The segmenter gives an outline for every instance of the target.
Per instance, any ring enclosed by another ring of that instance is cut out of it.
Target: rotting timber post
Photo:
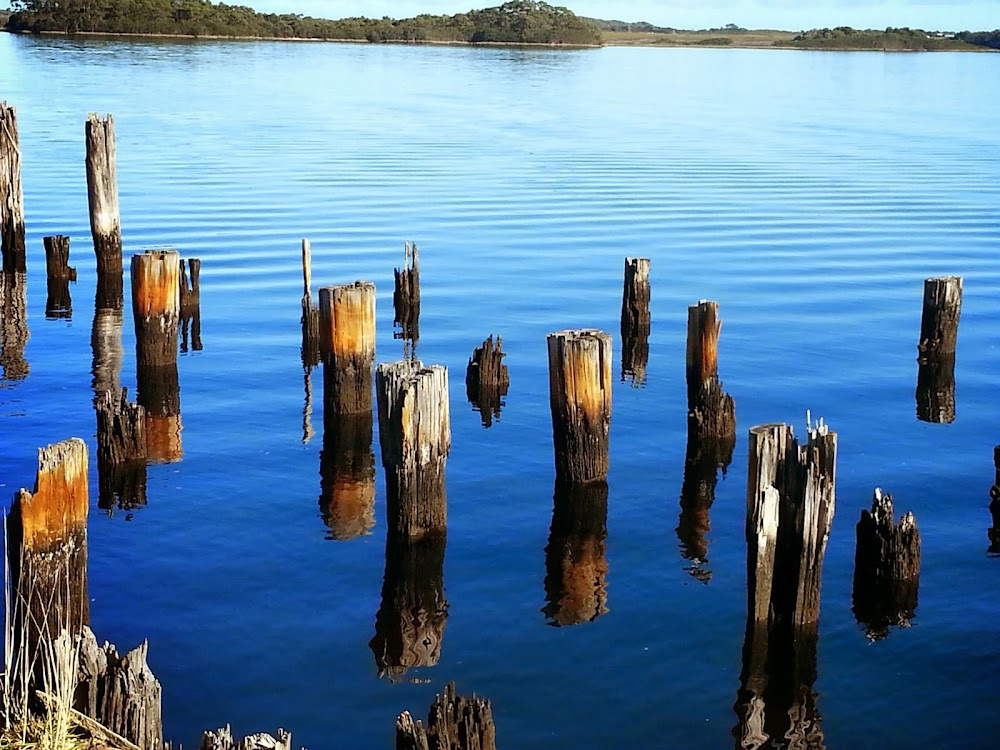
[[[177,343],[180,312],[179,271],[179,254],[173,250],[155,250],[133,255],[131,263],[132,301],[136,336],[137,400],[146,410],[146,428],[148,459],[153,462],[173,462],[182,458],[181,437],[180,397],[177,366]]]
[[[645,383],[649,351],[648,339],[650,332],[650,259],[627,257],[625,261],[622,309],[621,314],[622,360],[622,381],[631,380],[634,385],[639,386]]]
[[[450,416],[447,369],[440,365],[423,366],[420,361],[404,361],[380,364],[376,371],[376,387],[378,402],[378,418],[382,459],[386,475],[388,532],[403,537],[417,537],[433,532],[445,533],[447,524],[447,508],[445,474],[446,460],[451,447]]]
[[[357,281],[352,284],[322,287],[319,292],[320,302],[320,340],[324,366],[324,410],[330,410],[339,415],[372,413],[372,368],[375,356],[375,284],[367,281]]]
[[[72,316],[72,304],[69,289],[69,282],[78,279],[76,269],[69,266],[70,238],[62,235],[44,237],[43,242],[46,259],[47,283],[46,317],[53,318],[68,318]]]
[[[921,421],[936,423],[949,423],[955,420],[955,387],[954,370],[962,296],[962,277],[953,276],[925,279],[920,338],[918,345],[918,378],[916,391],[917,415]]]
[[[550,398],[553,428],[556,474],[557,479],[572,483],[606,481],[609,467],[608,453],[611,412],[611,336],[599,330],[583,329],[559,331],[548,335],[548,351]]]
[[[686,356],[686,373],[688,404],[689,431],[693,431],[699,440],[711,439],[731,442],[735,440],[736,423],[734,402],[731,396],[723,392],[718,376],[718,341],[722,323],[718,317],[718,302],[703,300],[688,308],[688,326]]]
[[[394,336],[401,338],[415,346],[419,338],[420,292],[420,275],[418,249],[416,243],[405,242],[405,260],[403,269],[394,269],[394,324],[399,325],[402,330]]]
[[[23,190],[21,176],[21,159],[16,109],[5,102],[0,102],[0,254],[2,254],[2,270],[6,273],[26,273],[26,256]]]
[[[127,389],[122,388],[120,392],[108,390],[96,400],[99,489],[99,507],[106,510],[115,508],[130,509],[146,504],[146,462],[147,458],[146,415],[144,407],[137,403],[130,403],[127,399]]]
[[[86,165],[90,221],[97,266],[97,296],[96,307],[102,309],[122,307],[123,301],[123,256],[116,168],[116,150],[114,120],[110,114],[102,121],[97,114],[90,113],[85,124],[86,145]]]
[[[470,699],[457,695],[455,684],[451,682],[437,695],[429,710],[426,728],[405,711],[397,717],[395,750],[496,750],[496,733],[490,701],[478,698],[474,693]]]
[[[913,513],[906,513],[895,523],[892,496],[875,488],[871,510],[862,510],[860,519],[856,527],[856,549],[853,588],[853,608],[857,621],[865,625],[870,639],[875,640],[887,637],[889,625],[907,627],[916,610],[921,560],[921,539]]]
[[[180,259],[180,269],[179,286],[180,300],[181,352],[187,352],[189,348],[188,342],[190,333],[190,349],[200,351],[203,347],[201,339],[200,308],[200,277],[201,261],[196,258],[186,259]]]
[[[491,334],[474,352],[468,363],[466,373],[466,391],[468,400],[480,412],[484,428],[489,428],[494,418],[499,420],[503,397],[507,394],[509,386],[509,370],[502,360],[507,355],[502,350],[502,340],[498,334],[495,343]]]
[[[303,294],[301,300],[301,320],[302,335],[301,356],[303,366],[307,371],[319,364],[320,360],[320,340],[319,327],[320,315],[319,308],[313,303],[311,293],[311,242],[307,239],[302,239]]]

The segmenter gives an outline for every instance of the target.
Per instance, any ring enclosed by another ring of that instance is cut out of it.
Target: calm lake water
[[[447,680],[492,699],[501,748],[732,748],[746,614],[746,433],[755,424],[786,420],[804,434],[806,409],[839,432],[837,511],[826,557],[814,693],[829,748],[991,747],[996,725],[995,677],[1000,666],[1000,560],[987,555],[993,445],[1000,443],[1000,180],[1000,55],[888,54],[691,49],[520,50],[284,43],[41,40],[0,34],[0,96],[19,110],[29,248],[27,377],[0,382],[0,493],[32,484],[38,447],[76,435],[94,445],[91,332],[95,274],[87,214],[82,123],[89,111],[115,114],[125,255],[164,245],[202,260],[202,348],[179,357],[184,460],[148,469],[148,505],[130,512],[98,510],[96,465],[91,471],[90,586],[94,632],[126,649],[148,637],[151,666],[162,683],[166,737],[195,747],[202,730],[230,722],[239,734],[290,727],[296,747],[388,748],[401,709],[420,715]],[[447,613],[437,665],[382,679],[371,648],[385,571],[385,493],[376,435],[376,524],[366,536],[337,540],[321,515],[322,372],[312,372],[314,437],[303,443],[305,392],[300,352],[300,241],[312,239],[315,286],[370,278],[378,286],[378,362],[402,358],[404,344],[392,336],[392,270],[403,263],[403,242],[415,239],[421,250],[422,309],[418,355],[450,369],[453,448],[448,465],[449,526],[443,573]],[[652,258],[652,330],[645,388],[622,382],[614,389],[606,546],[607,612],[588,623],[554,628],[543,611],[554,481],[545,335],[581,325],[613,333],[617,369],[623,258]],[[684,362],[687,307],[703,297],[721,303],[720,377],[736,402],[739,442],[711,507],[706,560],[687,560],[677,534],[686,438]],[[877,484],[915,514],[924,540],[918,604],[911,626],[871,643],[850,609],[856,522]],[[965,277],[953,424],[918,422],[914,394],[923,279],[951,273]],[[499,420],[487,429],[465,399],[464,368],[473,348],[492,332],[502,334],[512,384]],[[46,320],[43,235],[69,234],[78,275],[70,320]],[[126,312],[122,383],[135,393],[135,333]]]

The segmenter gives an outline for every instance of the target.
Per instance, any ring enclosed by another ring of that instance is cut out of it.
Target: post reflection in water
[[[173,463],[181,460],[183,456],[181,437],[182,427],[180,405],[180,390],[177,363],[143,367],[137,364],[137,392],[136,401],[146,409],[147,458],[149,463]]]
[[[554,510],[548,543],[545,549],[546,571],[544,582],[546,605],[542,610],[549,624],[556,627],[573,625],[592,621],[608,611],[606,578],[608,571],[606,552],[608,486],[606,482],[575,484],[556,481],[554,493]]]
[[[121,308],[96,308],[92,329],[91,343],[93,354],[93,363],[92,368],[93,378],[92,385],[96,398],[100,398],[106,391],[119,392],[121,388],[120,377],[124,355],[122,341],[123,312]]]
[[[926,355],[920,359],[916,392],[917,416],[920,421],[935,423],[952,423],[956,415],[954,367],[956,355],[952,354]]]
[[[0,271],[0,363],[1,379],[5,381],[21,380],[29,376],[30,366],[23,354],[30,335],[27,322],[26,273],[20,272]]]
[[[686,570],[696,579],[706,584],[712,579],[712,571],[706,565],[708,561],[708,541],[705,537],[711,528],[709,512],[714,500],[719,470],[724,475],[731,461],[735,440],[700,439],[689,421],[689,426],[683,480],[680,498],[680,514],[676,533],[681,546],[681,555],[692,563]]]
[[[373,449],[373,415],[370,411],[362,414],[350,415],[325,414],[324,423],[323,448],[320,454],[321,494],[319,499],[320,511],[333,539],[345,540],[370,533],[375,523],[375,469]]]
[[[375,622],[375,634],[369,644],[373,652],[380,677],[387,676],[393,681],[401,680],[410,669],[435,666],[440,659],[444,630],[448,615],[448,603],[445,597],[443,574],[446,540],[445,532],[433,532],[414,538],[400,537],[390,532],[387,536],[385,573],[381,603]]]
[[[811,626],[799,628],[769,626],[765,623],[755,623],[752,614],[748,619],[743,651],[740,687],[734,708],[739,722],[734,731],[737,750],[755,750],[764,748],[776,750],[817,750],[826,746],[817,704],[818,694],[812,689],[816,679],[816,662],[817,630]]]
[[[123,464],[104,464],[99,461],[99,494],[98,507],[111,515],[117,510],[131,511],[146,504],[147,467],[145,461],[131,461]]]
[[[72,301],[69,286],[71,280],[67,277],[51,277],[47,278],[47,294],[45,314],[46,318],[55,320],[72,318]]]

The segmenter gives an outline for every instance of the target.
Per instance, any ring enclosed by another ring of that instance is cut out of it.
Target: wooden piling
[[[146,409],[147,454],[149,462],[166,463],[177,461],[182,457],[180,399],[177,366],[177,340],[180,312],[179,277],[179,254],[172,250],[156,250],[134,255],[131,264],[133,314],[136,332],[137,401]]]
[[[625,258],[623,294],[621,317],[622,359],[622,382],[631,382],[636,386],[642,386],[645,382],[649,351],[648,339],[650,332],[650,285],[649,280],[650,258]]]
[[[921,556],[920,552],[921,540],[913,513],[904,514],[897,525],[895,521],[892,497],[875,488],[871,511],[863,510],[856,528],[856,549],[853,585],[853,611],[858,622],[864,626],[870,640],[879,640],[888,636],[890,626],[908,627],[916,610]]]
[[[375,355],[375,284],[367,281],[357,281],[352,284],[322,287],[319,291],[320,307],[320,347],[323,354],[324,388],[324,409],[340,415],[372,413],[372,371]]]
[[[988,552],[992,554],[1000,554],[1000,445],[997,445],[994,449],[995,480],[990,490],[991,501],[989,507],[992,519],[992,526],[988,531],[988,537],[990,541],[990,545]]]
[[[732,397],[724,393],[718,377],[718,342],[721,325],[718,315],[718,302],[704,300],[688,308],[688,328],[686,354],[686,371],[689,430],[694,430],[700,439],[735,440],[735,407]]]
[[[918,376],[915,394],[916,404],[916,412],[918,420],[929,423],[946,424],[953,422],[956,417],[955,379],[954,373],[955,354],[932,354],[922,357],[918,365]]]
[[[607,583],[608,565],[606,555],[608,485],[604,482],[593,482],[585,484],[564,483],[557,480],[554,493],[554,508],[548,543],[545,549],[546,573],[544,581],[546,604],[542,611],[550,625],[559,627],[591,622],[607,612]]]
[[[418,249],[416,243],[405,242],[404,269],[394,269],[395,282],[393,299],[394,307],[394,325],[400,326],[401,331],[394,334],[394,338],[401,338],[409,341],[415,345],[419,338],[420,290],[420,279]]]
[[[120,392],[107,391],[96,401],[99,489],[99,507],[105,510],[119,509],[130,510],[146,504],[146,466],[147,454],[146,415],[144,407],[127,401],[127,389],[123,388]]]
[[[0,379],[7,381],[23,380],[30,373],[30,366],[24,355],[26,345],[30,337],[27,321],[27,282],[25,273],[12,273],[0,271]]]
[[[0,102],[0,255],[2,255],[2,271],[6,273],[26,273],[26,252],[25,241],[24,205],[21,175],[21,160],[16,109],[5,102]]]
[[[62,235],[43,237],[43,243],[46,257],[47,285],[46,317],[51,319],[72,318],[72,303],[69,288],[69,281],[76,281],[77,276],[76,269],[69,266],[70,238]]]
[[[275,736],[265,733],[255,733],[239,739],[234,738],[229,724],[217,730],[204,732],[199,750],[292,750],[292,734],[279,727]]]
[[[390,530],[405,538],[446,529],[447,513],[445,469],[451,441],[447,369],[440,365],[424,366],[418,361],[401,361],[379,365],[376,371],[376,387],[378,403],[378,419],[382,460],[386,475],[388,525]]]
[[[318,306],[314,304],[311,295],[311,245],[309,239],[302,239],[303,294],[301,301],[301,316],[300,320],[302,332],[301,357],[304,368],[310,369],[318,365],[321,360],[321,345],[319,329],[320,321]]]
[[[470,699],[457,695],[455,682],[447,684],[441,694],[437,694],[429,711],[426,729],[406,711],[398,716],[396,726],[396,750],[496,750],[496,734],[490,701],[478,698],[474,693]]]
[[[181,336],[180,351],[186,354],[189,350],[200,351],[204,348],[201,339],[200,314],[200,271],[201,261],[195,258],[180,261],[179,280],[180,308],[180,332]]]
[[[371,411],[363,414],[324,414],[323,447],[320,454],[321,492],[319,500],[320,512],[333,540],[346,540],[370,534],[375,524],[375,470],[373,449],[373,417]]]
[[[33,492],[23,489],[15,494],[7,529],[8,560],[11,572],[14,634],[25,634],[30,654],[41,639],[53,640],[64,630],[73,635],[89,624],[89,602],[87,580],[88,453],[86,444],[78,437],[39,449],[37,473]]]
[[[800,447],[789,425],[771,424],[752,427],[749,433],[746,537],[748,548],[748,607],[756,622],[781,626],[795,630],[818,623],[822,563],[835,508],[835,475],[837,436],[820,420],[819,425],[809,428],[806,445]]]
[[[507,394],[509,386],[509,371],[502,361],[506,354],[502,350],[502,339],[497,335],[495,347],[492,334],[474,352],[468,363],[466,375],[466,391],[468,400],[481,415],[482,423],[485,428],[489,428],[494,418],[499,421],[501,407],[504,405],[503,398]]]
[[[90,222],[97,264],[98,308],[110,308],[121,307],[123,302],[123,262],[118,190],[116,172],[116,150],[114,120],[110,114],[102,121],[96,113],[89,113],[85,126],[86,146],[86,165]]]
[[[606,480],[608,472],[608,457],[611,410],[611,336],[601,331],[585,329],[559,331],[548,335],[549,382],[555,457],[556,477],[564,482],[581,483]]]
[[[920,361],[929,356],[954,355],[956,351],[958,327],[961,309],[962,295],[962,278],[956,276],[925,279],[920,339],[918,347]]]
[[[444,630],[448,615],[448,603],[445,597],[443,576],[446,541],[445,532],[434,532],[415,538],[396,535],[391,528],[387,534],[385,573],[380,607],[375,620],[375,634],[370,643],[380,677],[387,676],[393,681],[400,680],[410,669],[435,666],[440,659]]]

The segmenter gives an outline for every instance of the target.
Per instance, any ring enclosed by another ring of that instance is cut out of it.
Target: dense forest
[[[198,0],[12,0],[14,13],[8,21],[8,30],[39,32],[43,31],[156,34],[175,34],[199,36],[301,38],[415,42],[428,41],[445,42],[598,45],[602,42],[600,30],[592,23],[578,17],[566,8],[533,1],[515,0],[496,7],[450,16],[423,15],[403,20],[358,18],[335,20],[318,19],[295,14],[263,14],[248,7]]]
[[[888,27],[884,30],[858,30],[851,27],[842,26],[831,29],[827,28],[812,30],[798,35],[789,42],[782,42],[781,46],[801,47],[811,49],[880,50],[903,51],[932,51],[962,49],[967,47],[966,41],[941,34],[931,33],[918,29]]]

